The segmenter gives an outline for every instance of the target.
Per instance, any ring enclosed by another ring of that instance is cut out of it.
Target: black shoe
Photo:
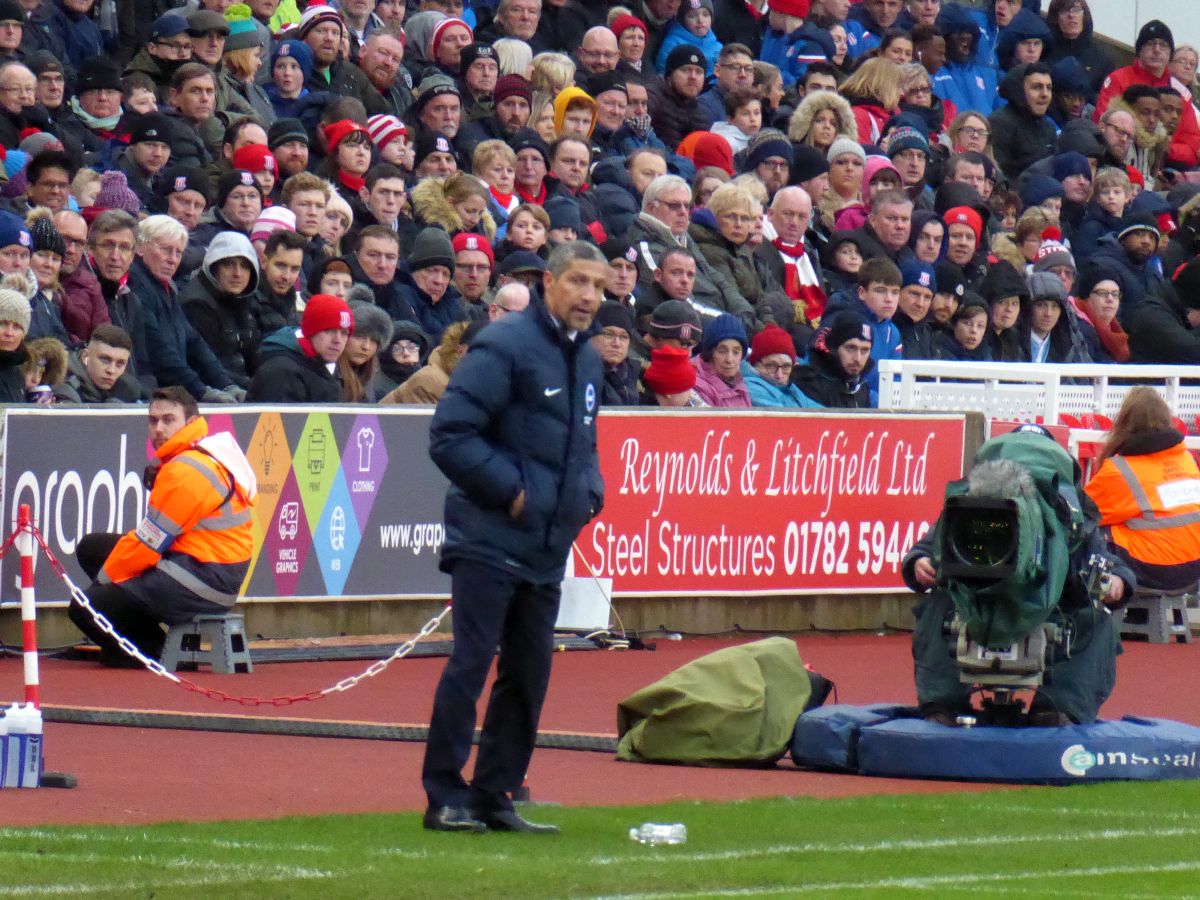
[[[513,810],[498,810],[493,812],[484,814],[478,814],[478,818],[488,828],[495,831],[504,831],[534,834],[556,834],[561,833],[559,827],[555,825],[534,823],[525,819]]]
[[[426,809],[423,819],[423,827],[427,830],[449,832],[464,832],[483,833],[487,831],[487,825],[475,817],[467,807],[447,806]]]

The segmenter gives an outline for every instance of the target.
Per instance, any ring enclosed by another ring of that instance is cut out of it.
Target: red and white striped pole
[[[23,504],[19,507],[18,516],[16,544],[20,557],[21,603],[25,696],[26,703],[40,709],[39,672],[37,645],[36,614],[34,583],[34,551],[33,524],[29,505]]]

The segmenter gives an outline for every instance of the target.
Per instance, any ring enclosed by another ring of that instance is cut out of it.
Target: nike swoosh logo
[[[547,397],[552,397],[562,392],[563,388],[548,388],[544,389],[544,395]]]

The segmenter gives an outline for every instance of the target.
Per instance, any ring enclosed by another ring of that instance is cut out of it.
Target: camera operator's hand
[[[1122,600],[1125,590],[1126,584],[1119,575],[1111,574],[1107,593],[1103,598],[1103,603],[1107,606],[1112,606],[1117,604]]]
[[[921,586],[926,588],[931,587],[936,583],[936,570],[929,556],[918,557],[914,563],[913,570],[914,577]]]

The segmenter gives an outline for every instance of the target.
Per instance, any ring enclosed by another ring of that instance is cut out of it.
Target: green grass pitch
[[[124,827],[0,828],[0,897],[225,898],[453,898],[630,897],[1000,897],[1097,898],[1200,897],[1200,784],[1191,781],[1148,784],[1129,783],[932,795],[895,795],[836,800],[789,798],[720,804],[686,803],[658,807],[528,808],[527,816],[563,826],[561,837],[424,833],[415,814],[318,817],[261,821]],[[690,840],[683,846],[647,847],[629,841],[628,829],[644,821],[686,823]]]

